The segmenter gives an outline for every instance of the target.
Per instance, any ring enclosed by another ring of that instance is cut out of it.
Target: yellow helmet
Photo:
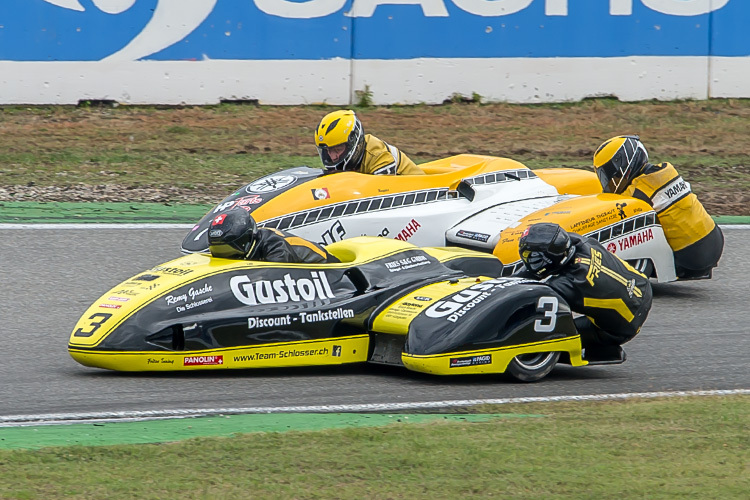
[[[606,141],[596,150],[593,160],[593,166],[598,176],[604,192],[619,194],[623,192],[635,177],[641,174],[643,167],[648,161],[648,152],[636,134],[630,136],[617,136]]]
[[[335,171],[354,170],[358,169],[364,156],[365,148],[364,132],[361,123],[352,110],[340,110],[328,114],[322,119],[316,130],[315,137],[315,142],[322,162],[329,171]]]

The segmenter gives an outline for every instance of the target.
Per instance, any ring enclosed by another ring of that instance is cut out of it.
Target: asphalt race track
[[[131,412],[215,408],[251,408],[334,405],[381,404],[528,397],[541,397],[670,391],[750,389],[750,337],[749,316],[750,230],[727,229],[724,255],[713,280],[655,285],[655,304],[641,333],[626,348],[629,360],[621,365],[575,368],[560,365],[544,380],[535,384],[514,383],[498,377],[442,378],[412,373],[405,370],[366,365],[340,368],[157,374],[121,374],[78,365],[66,352],[67,339],[76,321],[92,301],[120,281],[154,265],[179,256],[178,247],[186,229],[0,229],[0,331],[4,345],[0,359],[0,416],[62,413]]]

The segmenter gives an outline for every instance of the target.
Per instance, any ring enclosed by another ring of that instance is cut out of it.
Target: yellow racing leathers
[[[370,134],[365,134],[365,151],[364,156],[358,170],[361,173],[381,175],[421,175],[425,173],[411,160],[394,146],[390,145]]]
[[[287,232],[272,228],[259,228],[254,245],[248,254],[247,259],[272,262],[295,263],[325,263],[340,262],[337,258],[326,251],[322,246]]]
[[[689,183],[684,180],[670,163],[666,162],[656,165],[647,163],[643,168],[643,174],[634,178],[623,194],[646,201],[654,208],[664,231],[667,240],[674,253],[676,271],[678,278],[686,279],[710,277],[712,268],[716,266],[723,250],[724,241],[723,234],[692,191]]]
[[[571,243],[576,249],[571,261],[559,273],[546,278],[545,283],[561,295],[566,301],[572,310],[585,316],[575,320],[576,327],[581,335],[582,346],[590,351],[602,346],[619,346],[635,337],[646,319],[652,305],[652,291],[649,279],[615,255],[609,252],[596,240],[573,233],[569,233]]]

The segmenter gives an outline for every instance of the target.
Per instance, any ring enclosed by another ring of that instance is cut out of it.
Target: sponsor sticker
[[[422,301],[429,301],[434,300],[430,297],[422,296],[415,296],[413,297],[415,300]]]
[[[429,264],[430,262],[426,256],[422,255],[414,255],[414,256],[403,258],[395,261],[385,262],[384,265],[388,270],[390,272],[398,272],[420,266]]]
[[[191,269],[187,269],[176,267],[155,266],[150,270],[152,271],[159,272],[165,274],[176,276],[184,276],[189,274],[194,271]]]
[[[159,277],[158,275],[146,274],[142,274],[131,279],[134,281],[146,281],[150,282],[158,279]]]
[[[398,233],[394,238],[402,241],[406,241],[414,235],[418,231],[421,226],[417,220],[413,219],[406,225],[407,226]]]
[[[437,301],[425,310],[425,316],[432,318],[444,318],[450,322],[455,323],[463,316],[468,313],[475,307],[492,295],[495,291],[509,287],[527,283],[538,283],[532,280],[508,278],[497,278],[478,283],[452,295],[446,299]]]
[[[321,240],[317,243],[324,246],[334,242],[343,240],[347,233],[341,221],[336,221],[332,226],[321,235]]]
[[[120,304],[111,304],[103,303],[98,306],[102,308],[118,309],[122,307]]]
[[[673,203],[677,201],[691,192],[691,185],[680,176],[671,182],[658,191],[652,196],[653,207],[658,213],[668,207]]]
[[[331,197],[327,188],[318,188],[316,189],[312,189],[312,194],[314,199],[319,200],[328,199]]]
[[[607,250],[615,254],[615,250],[622,251],[642,244],[654,239],[653,228],[646,228],[634,234],[628,235],[611,242],[607,246]]]
[[[459,230],[456,234],[457,237],[459,237],[476,241],[487,242],[491,236],[489,234],[479,233],[462,230]]]
[[[210,356],[188,356],[184,357],[183,366],[198,366],[223,365],[223,355],[214,355]]]
[[[260,194],[274,192],[280,190],[293,184],[297,179],[297,177],[292,175],[272,175],[260,179],[252,183],[246,188],[246,192]]]
[[[171,294],[164,297],[164,299],[167,305],[175,305],[176,312],[181,312],[213,302],[212,296],[204,297],[203,296],[213,291],[212,285],[206,283],[201,286],[190,287],[185,293],[177,294]]]
[[[122,302],[126,302],[130,300],[131,299],[123,297],[115,296],[111,296],[106,300]]]
[[[624,202],[622,203],[616,203],[618,214],[620,216],[621,220],[624,220],[627,216],[624,210],[624,209],[627,205],[628,204]]]
[[[450,358],[450,368],[464,367],[469,366],[486,365],[492,363],[492,354],[487,354],[485,355],[481,355],[466,357],[462,357]]]
[[[332,290],[327,276],[324,271],[311,271],[309,277],[299,278],[293,278],[288,272],[282,279],[274,280],[257,280],[253,281],[246,275],[233,276],[230,280],[230,288],[235,298],[240,302],[247,305],[270,304],[282,304],[293,302],[333,299],[337,298]]]

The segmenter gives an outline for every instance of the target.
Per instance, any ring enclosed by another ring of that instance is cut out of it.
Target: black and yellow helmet
[[[335,171],[354,170],[358,169],[363,158],[365,150],[365,141],[363,128],[361,123],[352,110],[340,110],[328,114],[322,119],[316,130],[315,141],[322,162],[329,171]]]
[[[648,152],[637,135],[625,135],[612,138],[604,142],[594,153],[593,165],[598,176],[604,192],[621,194],[636,176],[640,175],[642,168],[648,161]]]

